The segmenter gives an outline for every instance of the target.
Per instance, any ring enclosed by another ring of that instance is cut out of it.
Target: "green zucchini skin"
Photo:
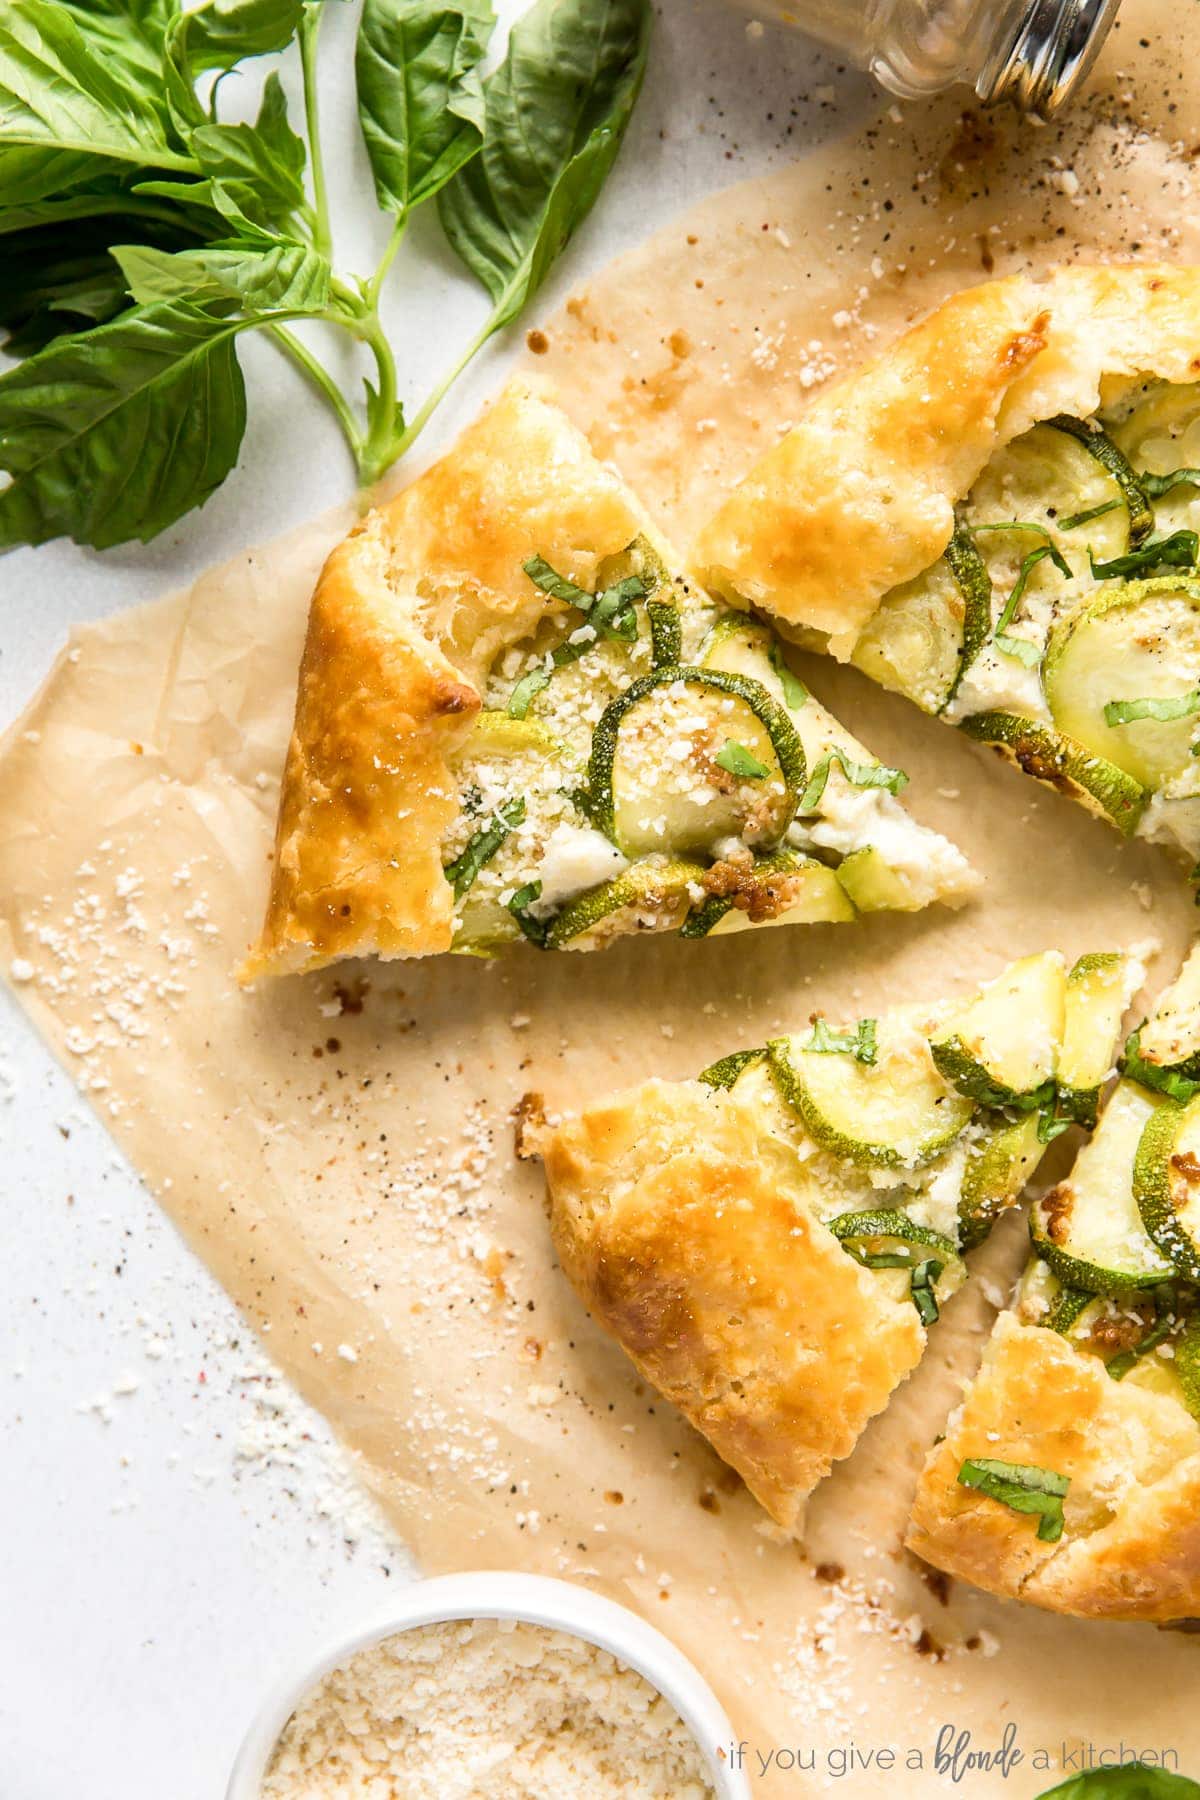
[[[1161,1093],[1179,1103],[1185,1103],[1200,1092],[1200,1051],[1176,1064],[1162,1065],[1145,1060],[1140,1053],[1141,1026],[1127,1039],[1120,1066],[1121,1072],[1149,1089]]]
[[[1072,437],[1083,446],[1115,481],[1128,510],[1130,547],[1136,548],[1151,532],[1154,522],[1153,507],[1136,473],[1122,452],[1105,432],[1078,418],[1068,415],[1057,415],[1044,423]]]
[[[741,699],[765,727],[776,754],[794,812],[805,786],[807,770],[803,746],[787,713],[756,680],[741,675],[694,666],[666,666],[638,678],[612,700],[595,727],[588,776],[593,822],[612,842],[617,843],[613,775],[620,726],[627,713],[642,700],[659,688],[680,682]]]
[[[727,1089],[732,1087],[747,1067],[762,1060],[766,1053],[765,1047],[733,1052],[718,1060],[701,1071],[697,1079],[716,1089]]]
[[[959,1203],[959,1231],[962,1248],[969,1251],[983,1242],[998,1219],[1017,1202],[1045,1149],[1038,1135],[1040,1120],[1032,1112],[1011,1123],[1003,1123],[970,1154],[964,1172]]]
[[[957,672],[939,710],[943,711],[952,703],[965,674],[989,637],[992,624],[992,585],[988,568],[967,525],[959,518],[943,555],[964,603],[963,632]]]
[[[1187,1282],[1200,1285],[1200,1233],[1194,1223],[1190,1231],[1176,1204],[1172,1176],[1181,1163],[1178,1147],[1182,1133],[1193,1125],[1200,1103],[1194,1100],[1186,1104],[1165,1098],[1146,1123],[1134,1165],[1134,1191],[1143,1224],[1149,1236]],[[1200,1186],[1200,1167],[1195,1168],[1195,1179]]]
[[[974,741],[989,745],[1015,763],[1025,774],[1061,791],[1107,819],[1126,837],[1134,836],[1149,797],[1135,778],[1053,729],[1037,721],[1004,712],[985,712],[963,719],[958,728]]]

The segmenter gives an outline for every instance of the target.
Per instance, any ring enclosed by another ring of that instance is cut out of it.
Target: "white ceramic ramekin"
[[[638,1672],[672,1704],[699,1744],[718,1800],[750,1800],[746,1775],[729,1763],[734,1731],[722,1706],[699,1672],[667,1638],[631,1611],[572,1583],[514,1572],[476,1572],[414,1582],[401,1603],[383,1619],[330,1647],[272,1693],[254,1720],[238,1756],[228,1786],[226,1800],[259,1800],[261,1783],[277,1739],[299,1702],[327,1673],[364,1648],[407,1629],[444,1621],[476,1618],[518,1620],[571,1633],[606,1650]]]

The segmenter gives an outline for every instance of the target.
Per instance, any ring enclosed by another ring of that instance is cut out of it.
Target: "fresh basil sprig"
[[[768,776],[769,768],[762,763],[744,746],[733,739],[726,739],[714,759],[717,766],[738,778],[760,780]]]
[[[210,0],[186,12],[182,0],[13,0],[0,10],[0,320],[10,354],[29,359],[0,378],[0,549],[62,535],[99,547],[151,537],[207,498],[236,462],[247,411],[235,340],[245,330],[264,329],[335,411],[364,483],[374,482],[412,443],[455,377],[490,336],[518,314],[592,205],[619,148],[645,69],[650,0],[538,0],[513,29],[504,61],[486,80],[479,74],[495,21],[489,0],[364,0],[355,61],[360,119],[380,206],[393,222],[386,250],[367,279],[336,272],[317,103],[318,36],[324,0]],[[400,403],[397,358],[380,319],[380,292],[416,210],[436,198],[450,242],[494,299],[485,325],[409,421]],[[226,123],[219,114],[222,78],[248,59],[295,48],[304,89],[304,135],[293,128],[279,77],[268,76],[254,123]],[[289,326],[310,319],[343,330],[374,363],[363,408]]]

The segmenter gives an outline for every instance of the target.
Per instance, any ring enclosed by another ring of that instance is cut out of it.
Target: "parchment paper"
[[[229,972],[258,922],[307,599],[321,558],[350,520],[349,508],[266,550],[235,560],[182,595],[81,631],[6,744],[0,764],[0,951],[23,1000],[179,1227],[236,1298],[280,1364],[358,1455],[363,1476],[428,1571],[517,1564],[592,1582],[643,1611],[699,1661],[750,1745],[746,1763],[779,1751],[762,1794],[955,1792],[933,1755],[939,1727],[971,1732],[971,1752],[996,1753],[1007,1725],[1024,1761],[962,1769],[957,1792],[1034,1795],[1082,1745],[1164,1753],[1200,1774],[1200,1642],[1178,1634],[1061,1620],[925,1580],[898,1548],[913,1480],[1024,1249],[1018,1219],[976,1261],[984,1275],[949,1307],[924,1366],[812,1504],[804,1546],[784,1543],[710,1453],[590,1324],[550,1260],[537,1171],[513,1161],[511,1108],[528,1089],[563,1107],[648,1075],[689,1075],[717,1053],[799,1024],[816,1005],[849,1013],[968,987],[1017,954],[1056,944],[1070,955],[1156,936],[1164,947],[1153,980],[1169,974],[1195,918],[1179,872],[847,672],[815,665],[814,687],[883,758],[908,768],[913,812],[960,843],[988,878],[983,900],[963,913],[751,934],[707,945],[639,940],[601,955],[355,966],[242,994]],[[859,139],[713,199],[580,291],[546,326],[538,368],[681,540],[825,377],[875,347],[941,294],[991,271],[1063,257],[1126,254],[1200,261],[1192,156],[1200,131],[1195,68],[1174,69],[1193,15],[1128,4],[1090,99],[1062,128],[889,104]]]

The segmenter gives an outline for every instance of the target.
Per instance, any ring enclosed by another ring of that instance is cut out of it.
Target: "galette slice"
[[[978,1376],[922,1474],[908,1536],[909,1546],[933,1565],[991,1591],[1056,1611],[1095,1617],[1165,1622],[1200,1615],[1200,1106],[1195,1033],[1196,953],[1179,979],[1127,1047],[1124,1075],[1069,1175],[1034,1205],[1031,1220],[1034,1253],[1011,1310],[1000,1316]],[[1131,1078],[1132,1067],[1156,1085]]]
[[[693,938],[759,924],[851,920],[861,911],[963,901],[976,880],[953,845],[915,822],[896,798],[907,777],[880,764],[804,687],[770,628],[698,589],[628,489],[556,407],[525,386],[511,386],[448,455],[392,503],[370,514],[330,557],[313,599],[280,805],[275,862],[263,935],[243,970],[245,977],[312,969],[345,955],[422,956],[450,950],[489,954],[510,944],[589,950],[636,931],[676,931]]]
[[[1087,957],[1068,973],[1060,955],[1049,951],[1013,965],[978,995],[926,1011],[909,1008],[835,1027],[819,1016],[805,1032],[718,1061],[693,1082],[652,1081],[559,1122],[525,1127],[522,1150],[544,1160],[552,1237],[565,1273],[592,1315],[741,1476],[778,1525],[795,1530],[806,1498],[919,1361],[939,1309],[964,1278],[964,1256],[1018,1199],[1061,1120],[1085,1115],[1111,1066],[1123,1011],[1143,972],[1131,958]]]
[[[798,426],[760,461],[701,536],[696,562],[715,589],[770,613],[804,641],[817,643],[1079,801],[1129,835],[1166,842],[1195,863],[1200,847],[1200,270],[1183,268],[1063,268],[1042,282],[1019,277],[980,285],[951,299],[868,367],[816,399]]]

